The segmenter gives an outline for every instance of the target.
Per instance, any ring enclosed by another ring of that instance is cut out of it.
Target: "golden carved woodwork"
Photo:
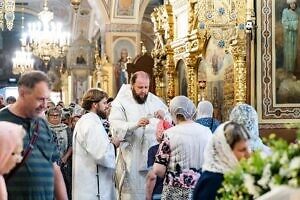
[[[101,57],[99,53],[99,48],[96,42],[96,47],[94,51],[95,69],[93,73],[92,86],[95,87],[100,88],[107,92],[109,96],[113,96],[113,69],[112,64],[109,63],[105,54]]]
[[[94,51],[95,67],[95,71],[93,73],[93,85],[94,87],[98,87],[101,86],[101,58],[99,52],[99,48],[97,42],[96,43],[96,47]]]
[[[198,71],[196,63],[197,61],[197,59],[195,55],[190,55],[185,59],[186,61],[187,68],[188,82],[188,97],[195,102],[197,102],[198,98],[198,83],[197,78],[198,74],[197,71]]]
[[[165,5],[155,8],[152,14],[152,20],[154,24],[154,30],[156,35],[155,44],[152,54],[155,61],[154,74],[157,87],[164,81],[163,85],[167,85],[167,94],[166,99],[168,103],[171,98],[175,96],[176,70],[175,66],[178,61],[182,59],[186,65],[188,84],[188,97],[197,103],[199,90],[198,85],[198,61],[206,52],[206,47],[210,38],[213,38],[218,41],[218,46],[222,48],[228,53],[232,54],[234,61],[234,67],[225,72],[224,81],[224,89],[225,103],[224,108],[229,109],[239,102],[246,102],[246,79],[247,75],[246,64],[246,45],[245,40],[246,32],[245,28],[246,20],[246,1],[234,0],[224,0],[220,1],[208,0],[188,0],[188,34],[183,38],[174,38],[174,29],[173,18],[175,18],[172,9],[179,7],[175,5],[170,5],[169,1],[166,1]],[[166,57],[167,62],[161,67],[161,57]],[[156,88],[157,94],[162,95],[160,88]],[[231,83],[233,81],[234,87],[230,86],[226,83]],[[161,78],[164,74],[168,75],[166,79]],[[231,96],[230,92],[235,92]],[[172,3],[176,4],[177,0]]]
[[[234,67],[229,67],[225,69],[224,78],[225,82],[224,80],[224,102],[225,102],[224,106],[224,110],[223,117],[224,121],[230,120],[229,119],[229,117],[231,109],[233,108],[235,104],[234,103],[235,88],[233,87],[234,85],[235,80],[234,79]]]
[[[176,70],[174,60],[174,56],[173,58],[174,53],[170,45],[168,43],[166,50],[167,48],[166,65],[167,83],[168,84],[167,89],[167,96],[166,101],[169,103],[172,98],[175,97],[175,78]]]
[[[172,7],[168,2],[164,5],[154,9],[154,11],[151,16],[152,21],[154,25],[154,30],[156,37],[155,41],[155,46],[151,54],[154,59],[154,66],[153,70],[155,78],[156,88],[155,86],[155,91],[157,95],[167,100],[167,101],[175,96],[174,82],[175,68],[173,60],[173,51],[170,44],[174,37],[174,31],[173,22]]]
[[[233,46],[232,51],[232,52],[234,59],[234,100],[235,104],[238,103],[245,103],[246,101],[246,77],[247,79],[246,71],[247,73],[246,64],[246,50],[245,46],[246,46],[245,42],[242,42],[241,40],[240,45]]]

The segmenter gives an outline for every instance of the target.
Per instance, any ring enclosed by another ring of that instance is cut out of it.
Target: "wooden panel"
[[[143,71],[147,72],[150,76],[150,92],[154,93],[155,95],[155,79],[153,75],[153,73],[154,61],[152,57],[147,54],[144,55],[136,58],[134,63],[128,63],[127,66],[127,70],[129,78],[130,81],[130,79],[132,74],[138,71]]]
[[[261,137],[265,137],[267,138],[270,134],[275,133],[278,138],[282,138],[289,142],[293,143],[296,139],[296,133],[297,129],[288,129],[280,128],[278,129],[260,129],[260,135]]]

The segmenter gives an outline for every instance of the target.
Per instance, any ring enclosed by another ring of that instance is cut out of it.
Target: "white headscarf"
[[[177,116],[175,115],[181,114],[187,120],[192,120],[194,117],[196,113],[196,108],[194,104],[190,99],[185,96],[175,96],[170,102],[169,108],[172,116]]]
[[[202,168],[204,172],[205,171],[220,173],[224,174],[225,173],[229,172],[235,169],[238,164],[238,161],[236,157],[233,153],[232,150],[227,142],[225,137],[224,134],[224,126],[229,122],[226,122],[222,124],[215,130],[214,136],[213,134],[212,138],[207,145],[204,154],[204,163]]]
[[[211,102],[207,101],[202,101],[200,102],[199,103],[197,109],[197,119],[202,118],[212,118],[213,116],[213,104],[212,106]]]

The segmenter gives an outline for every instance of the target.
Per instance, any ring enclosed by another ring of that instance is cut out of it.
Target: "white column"
[[[90,74],[88,77],[88,89],[92,88],[92,76]]]
[[[72,78],[70,74],[68,77],[68,97],[69,103],[73,101],[72,97],[73,93],[72,89],[73,90]]]

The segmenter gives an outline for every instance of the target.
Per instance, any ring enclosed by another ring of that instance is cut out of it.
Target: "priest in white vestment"
[[[107,102],[107,94],[99,89],[89,89],[83,97],[83,102],[82,107],[89,112],[84,115],[78,120],[73,133],[73,171],[72,180],[73,184],[72,193],[73,200],[115,200],[116,198],[114,177],[115,169],[115,155],[114,146],[118,147],[120,143],[119,139],[111,138],[110,140],[99,118],[106,118],[106,110],[108,107]]]
[[[124,200],[140,200],[146,198],[145,188],[146,186],[147,162],[147,157],[148,149],[157,143],[155,133],[159,119],[165,119],[171,122],[171,117],[165,104],[155,95],[149,92],[149,85],[150,83],[149,76],[146,72],[139,71],[132,75],[131,81],[131,85],[123,85],[119,91],[118,95],[112,103],[111,112],[109,118],[111,128],[115,136],[124,141],[121,143],[117,158],[116,177],[119,199]]]

